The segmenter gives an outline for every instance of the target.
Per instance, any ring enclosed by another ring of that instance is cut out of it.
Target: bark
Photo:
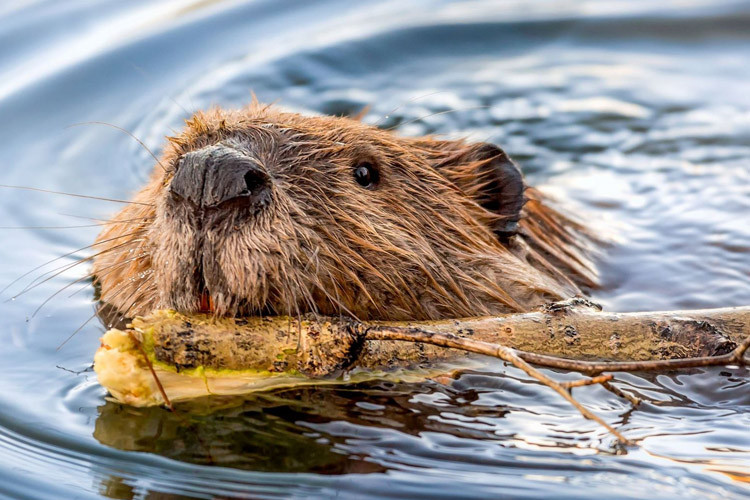
[[[117,401],[137,406],[165,405],[174,411],[172,402],[210,395],[232,395],[283,386],[348,382],[370,378],[418,379],[430,375],[429,369],[440,371],[463,366],[469,353],[493,356],[506,361],[552,389],[578,409],[583,416],[604,426],[623,445],[634,444],[616,429],[578,402],[570,393],[574,387],[597,384],[636,405],[640,401],[611,384],[612,374],[599,375],[604,371],[664,370],[689,367],[748,363],[745,355],[750,346],[750,307],[692,311],[642,313],[603,313],[597,305],[578,298],[548,305],[539,311],[506,316],[444,321],[366,324],[343,318],[215,318],[203,315],[184,316],[172,311],[158,311],[145,318],[136,318],[128,331],[110,330],[102,338],[102,345],[95,355],[95,369],[100,381]],[[531,365],[554,367],[598,375],[569,382],[558,382]]]
[[[341,318],[293,318],[281,317],[234,319],[195,315],[188,317],[169,311],[159,311],[145,318],[136,318],[128,332],[108,331],[95,358],[95,368],[103,385],[119,400],[139,407],[212,394],[236,394],[275,387],[319,383],[333,383],[379,377],[420,378],[450,369],[467,366],[467,350],[489,355],[493,352],[468,346],[487,342],[516,350],[518,357],[531,363],[595,373],[616,369],[630,370],[649,369],[648,362],[682,359],[686,366],[699,366],[725,359],[750,335],[750,307],[689,311],[633,313],[606,313],[582,299],[552,304],[539,311],[496,317],[438,321],[364,324]],[[595,360],[620,361],[619,365],[590,363]],[[656,368],[682,367],[656,364]],[[340,376],[346,369],[347,377]]]
[[[283,317],[232,319],[193,315],[188,317],[169,311],[159,311],[145,318],[137,318],[129,331],[110,330],[104,337],[95,358],[95,368],[101,382],[117,400],[140,407],[214,394],[237,394],[275,387],[306,384],[334,383],[371,378],[419,378],[466,366],[470,359],[467,351],[498,356],[519,366],[518,358],[526,362],[593,373],[615,370],[662,369],[729,363],[737,349],[750,335],[750,307],[689,311],[633,313],[607,313],[583,299],[551,304],[536,312],[495,317],[419,322],[361,323],[341,318],[291,318]],[[600,361],[620,362],[614,366]]]
[[[368,338],[374,338],[379,331],[409,330],[430,333],[453,334],[470,339],[498,344],[528,353],[579,360],[642,361],[716,356],[732,352],[743,339],[750,335],[750,307],[687,311],[620,313],[603,312],[593,304],[576,299],[568,302],[551,304],[539,311],[505,316],[432,322],[374,324],[369,329]],[[402,346],[390,341],[379,341],[366,351],[364,359],[369,364],[383,365],[389,357],[414,359],[419,345]],[[444,351],[438,357],[455,355],[450,351]]]

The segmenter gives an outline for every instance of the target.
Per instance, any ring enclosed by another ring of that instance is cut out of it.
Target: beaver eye
[[[354,174],[355,180],[362,186],[366,188],[372,188],[376,186],[379,179],[379,174],[377,169],[371,162],[363,162],[355,165]]]

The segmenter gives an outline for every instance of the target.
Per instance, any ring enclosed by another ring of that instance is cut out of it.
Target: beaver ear
[[[498,216],[492,228],[501,240],[505,241],[517,232],[522,209],[525,202],[524,192],[525,188],[523,177],[519,169],[503,150],[493,144],[481,143],[460,148],[453,153],[440,157],[435,164],[436,169],[455,184],[484,208]]]

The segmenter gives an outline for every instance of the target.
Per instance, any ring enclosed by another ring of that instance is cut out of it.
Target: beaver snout
[[[265,208],[271,201],[272,180],[260,162],[247,154],[227,144],[217,144],[186,153],[181,159],[174,177],[169,186],[169,194],[178,202],[186,202],[198,209],[216,208],[222,205],[229,204],[260,209]]]

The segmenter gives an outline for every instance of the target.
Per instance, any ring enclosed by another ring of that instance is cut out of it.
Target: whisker
[[[120,131],[126,134],[136,141],[144,148],[163,170],[166,174],[167,170],[158,158],[148,147],[145,143],[129,131],[123,128],[116,125],[105,122],[97,121],[91,121],[87,122],[76,123],[71,125],[65,128],[77,127],[78,126],[96,124],[100,125],[107,126]]]
[[[68,337],[55,349],[58,351],[68,342],[89,323],[93,319],[98,316],[98,311],[97,311],[90,317],[79,327]],[[127,301],[134,295],[138,292],[145,282],[145,279],[143,284],[142,282],[136,289],[128,298]],[[107,329],[111,327],[111,325],[107,325]]]
[[[338,291],[338,287],[333,279],[333,277],[329,270],[328,275],[333,285],[336,297],[332,297],[324,288],[319,282],[313,284],[320,289],[334,305],[338,305],[340,309],[346,312],[352,318],[358,321],[362,321],[354,313],[341,302]]]
[[[28,285],[20,292],[10,299],[15,299],[52,279],[77,266],[83,263],[93,260],[96,256],[105,254],[127,245],[141,241],[141,239],[137,239],[131,241],[125,242],[116,246],[102,251],[94,255],[87,257],[68,265],[59,267],[54,270],[46,272],[37,278]],[[40,282],[36,283],[42,276],[58,270],[59,271]]]
[[[129,296],[127,296],[124,302],[125,303],[129,302],[131,298],[137,294],[143,286],[153,281],[152,274],[148,278],[141,278],[141,282]],[[124,282],[118,286],[114,288],[113,298],[122,293],[125,289],[127,282]],[[120,312],[126,315],[130,312],[137,303],[138,302],[132,302],[125,310]],[[106,327],[111,328],[111,323]]]
[[[12,230],[16,229],[23,230],[45,230],[68,229],[76,229],[81,228],[100,227],[108,224],[106,223],[98,223],[96,224],[81,225],[61,226],[0,226],[0,230]]]
[[[80,287],[79,289],[67,296],[67,298],[71,298],[82,291],[89,288],[91,284],[87,283],[83,285],[85,286]]]
[[[143,68],[134,64],[130,65],[143,76],[150,79],[153,79],[153,76]],[[189,115],[193,114],[181,104],[173,97],[167,94],[165,94],[166,97],[185,112],[185,114]],[[189,102],[190,106],[194,108],[193,103]]]
[[[21,290],[25,291],[32,285],[44,276],[64,268],[67,266],[73,267],[85,262],[89,261],[96,257],[117,249],[129,244],[135,243],[143,241],[143,238],[138,238],[126,241],[113,246],[86,257],[84,257],[77,261],[70,264],[66,264],[44,272],[35,278]],[[97,244],[87,246],[70,253],[64,255],[39,266],[29,272],[25,273],[26,276],[31,272],[54,262],[62,258],[70,256],[78,252],[91,248]],[[132,236],[141,234],[147,230],[140,230],[131,233],[127,236]],[[121,237],[116,237],[107,240],[103,240],[101,243],[112,241]],[[14,282],[19,280],[17,278]]]
[[[140,234],[146,231],[145,229],[123,235],[103,240],[90,245],[85,246],[39,265],[15,279],[1,290],[0,291],[0,296],[16,283],[25,277],[34,272],[52,263],[98,245],[119,239]],[[104,252],[100,252],[93,256],[101,255]],[[118,248],[116,246],[111,249]],[[47,273],[46,271],[42,276]]]
[[[448,110],[432,113],[404,122],[398,124],[383,130],[389,131],[393,130],[399,127],[420,121],[430,117],[446,114],[458,112],[474,110],[483,109],[489,109],[491,106],[480,106]]]
[[[409,99],[401,105],[397,106],[390,111],[373,125],[377,127],[384,121],[390,117],[390,115],[397,111],[406,105],[410,103],[426,97],[429,97],[434,95],[449,92],[444,90],[445,91],[438,91],[418,96]]]
[[[142,258],[149,256],[151,254],[146,252],[121,262],[116,263],[106,267],[106,268],[100,270],[96,275],[97,279],[98,278],[105,276],[125,265],[133,262]],[[71,294],[66,298],[71,298],[78,293],[87,288],[88,288],[89,284],[88,283]],[[94,273],[92,273],[89,275],[93,277]]]
[[[46,193],[62,195],[80,198],[91,199],[101,201],[105,201],[118,203],[138,205],[149,206],[153,207],[153,204],[130,201],[101,197],[85,195],[74,193],[70,193],[39,188],[24,186],[10,185],[0,184],[0,188],[4,188],[24,190]]]
[[[92,272],[84,276],[75,280],[72,282],[66,285],[46,299],[32,314],[30,318],[34,318],[39,311],[48,303],[55,297],[65,290],[74,285],[92,277],[93,279],[94,273]],[[53,277],[47,278],[52,279]]]
[[[347,308],[340,300],[338,296],[338,289],[329,270],[328,275],[332,283],[336,297],[333,297],[325,288],[320,281],[319,277],[319,266],[318,253],[321,248],[317,245],[312,255],[308,255],[308,262],[305,266],[303,272],[306,272],[310,264],[315,263],[315,281],[311,284],[323,293],[334,306],[337,306],[348,314],[355,320],[359,321],[356,315]]]
[[[144,221],[149,221],[155,219],[155,216],[146,217],[142,217],[127,219],[121,219],[117,220],[111,219],[104,219],[91,217],[87,216],[82,216],[73,214],[61,213],[57,214],[68,217],[86,220],[104,222],[110,222],[113,224],[121,222]]]
[[[305,287],[299,287],[299,290],[301,290],[300,294],[302,298],[307,305],[309,309],[317,318],[318,316],[318,310],[317,306],[314,302],[313,298],[312,298],[310,290]],[[299,310],[298,313],[299,315]]]
[[[40,310],[56,296],[63,291],[71,286],[84,280],[88,279],[93,276],[93,273],[90,273],[70,283],[59,290],[43,301],[41,305],[37,307],[33,313],[32,312],[31,318],[34,318]]]
[[[65,229],[90,228],[91,227],[100,227],[117,224],[137,224],[138,222],[142,222],[150,218],[136,218],[134,219],[111,220],[103,219],[91,219],[102,221],[95,224],[60,226],[0,226],[0,230],[11,229],[21,229],[25,230],[36,229],[44,230]]]
[[[56,352],[58,351],[66,344],[79,332],[92,320],[97,317],[99,311],[97,311],[91,316],[82,324],[70,335],[60,344],[56,347]]]

